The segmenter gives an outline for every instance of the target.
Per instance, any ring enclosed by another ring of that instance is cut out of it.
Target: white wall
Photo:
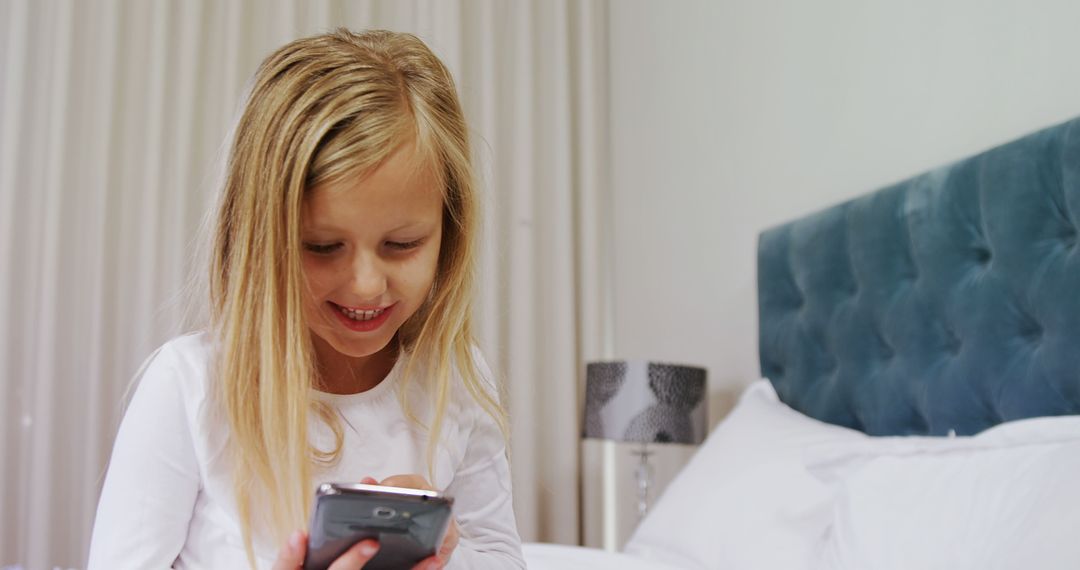
[[[1080,2],[1060,0],[912,0],[908,2],[840,0],[732,0],[717,2],[619,0],[610,7],[615,353],[621,357],[647,357],[707,365],[715,407],[733,390],[758,377],[755,266],[756,235],[765,228],[1006,141],[1036,129],[1080,115]]]

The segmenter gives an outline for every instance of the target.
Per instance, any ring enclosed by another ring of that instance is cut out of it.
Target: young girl
[[[454,521],[437,555],[420,563],[417,568],[524,568],[513,513],[505,443],[506,423],[489,371],[473,344],[470,320],[478,209],[466,127],[453,81],[446,67],[415,36],[379,31],[357,34],[343,30],[290,43],[269,57],[260,68],[234,137],[217,222],[210,279],[211,320],[208,331],[172,339],[151,357],[121,424],[100,500],[91,543],[89,568],[300,568],[305,554],[307,525],[316,486],[323,482],[363,482],[442,490],[454,498]],[[369,539],[352,547],[331,568],[360,568],[379,547]]]

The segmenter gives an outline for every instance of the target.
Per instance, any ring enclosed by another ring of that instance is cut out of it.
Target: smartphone
[[[324,483],[317,489],[309,533],[308,546],[303,568],[307,570],[325,570],[342,554],[359,541],[370,538],[378,540],[380,547],[375,556],[364,566],[365,570],[381,570],[410,568],[418,562],[435,554],[446,533],[452,513],[453,499],[434,491],[355,483]]]

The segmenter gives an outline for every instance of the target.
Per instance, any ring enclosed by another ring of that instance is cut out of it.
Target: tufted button
[[[1037,321],[1031,321],[1022,333],[1025,338],[1032,342],[1038,342],[1042,338],[1044,330],[1042,326]]]
[[[959,354],[962,346],[962,341],[956,333],[954,328],[947,326],[941,328],[944,337],[942,346],[943,350],[953,355]]]
[[[860,415],[860,410],[854,407],[849,409],[849,413],[851,414],[852,423],[849,427],[856,430],[866,433],[866,424]]]
[[[880,329],[875,329],[874,333],[878,342],[880,353],[882,360],[888,360],[893,358],[895,354],[895,351],[892,345],[887,341],[885,336]]]
[[[991,262],[993,256],[992,252],[989,248],[980,246],[975,248],[974,253],[975,258],[978,263],[982,265],[985,265]]]
[[[925,409],[921,407],[917,403],[913,405],[914,413],[914,425],[917,426],[917,433],[921,434],[925,434],[929,432],[930,426],[928,416]]]

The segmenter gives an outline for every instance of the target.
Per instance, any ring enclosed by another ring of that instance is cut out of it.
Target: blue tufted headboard
[[[1080,413],[1080,119],[1076,119],[761,233],[758,246],[759,344],[762,375],[770,379],[784,402],[807,415],[876,435],[975,433],[1001,422],[1028,417]]]

